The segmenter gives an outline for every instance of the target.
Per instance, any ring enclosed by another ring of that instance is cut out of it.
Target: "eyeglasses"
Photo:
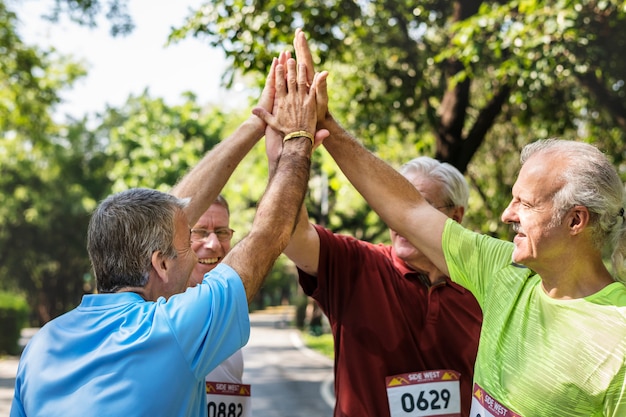
[[[435,208],[439,210],[446,209],[448,209],[456,207],[455,205],[451,204],[446,204],[448,205],[438,206],[432,206]]]
[[[448,209],[456,207],[453,203],[448,203],[444,205],[438,206],[431,202],[427,200],[428,203],[433,207],[439,210],[446,209]]]
[[[191,241],[196,242],[200,242],[206,240],[211,234],[215,234],[218,240],[222,242],[230,240],[233,236],[234,230],[227,228],[218,228],[214,230],[198,229],[191,229]]]

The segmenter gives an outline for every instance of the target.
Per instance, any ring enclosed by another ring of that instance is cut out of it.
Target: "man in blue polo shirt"
[[[199,285],[184,291],[197,258],[190,245],[190,227],[215,199],[236,165],[264,133],[265,123],[255,116],[244,122],[232,136],[218,145],[168,194],[146,189],[133,189],[108,197],[98,206],[91,219],[88,232],[88,250],[97,282],[98,294],[86,295],[78,307],[44,326],[31,341],[22,355],[17,375],[11,416],[206,416],[205,375],[247,342],[250,330],[247,305],[257,292],[273,263],[288,241],[307,185],[316,122],[315,95],[296,74],[295,62],[283,55],[280,61],[274,61],[258,106],[267,110],[286,109],[273,115],[285,139],[280,160],[272,169],[270,182],[260,203],[250,232]],[[326,134],[320,132],[316,137],[319,143]]]

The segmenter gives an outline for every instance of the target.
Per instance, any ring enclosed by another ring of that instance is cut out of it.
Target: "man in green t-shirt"
[[[554,139],[534,142],[525,148],[521,156],[522,167],[512,191],[512,201],[502,215],[502,221],[511,225],[516,234],[512,243],[467,231],[430,205],[402,175],[367,150],[335,121],[328,111],[325,88],[318,92],[318,128],[328,129],[330,137],[323,143],[346,176],[391,229],[395,230],[423,253],[444,273],[473,292],[483,309],[484,318],[474,379],[474,396],[470,416],[569,416],[626,416],[626,286],[623,281],[626,250],[626,232],[624,210],[624,186],[613,166],[596,147],[584,143]],[[304,38],[295,43],[297,60],[306,62],[312,74],[312,61]],[[603,265],[602,250],[613,251],[613,274]]]

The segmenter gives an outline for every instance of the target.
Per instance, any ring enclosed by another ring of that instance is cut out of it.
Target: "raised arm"
[[[311,275],[317,275],[320,246],[319,236],[313,225],[309,221],[308,215],[305,205],[303,204],[298,217],[295,228],[288,245],[283,252],[289,259],[295,263],[297,267]],[[270,168],[275,166],[279,153],[282,141],[281,135],[269,126],[266,130],[265,140],[266,144],[266,151]]]
[[[190,203],[186,209],[186,214],[191,225],[195,224],[198,219],[217,197],[239,163],[264,134],[266,124],[256,115],[252,115],[239,126],[232,135],[218,144],[205,154],[202,160],[177,183],[171,192],[178,197],[191,199]],[[270,111],[273,107],[275,84],[275,68],[278,61],[275,60],[272,64],[264,89],[257,105]]]
[[[324,141],[324,145],[339,167],[353,185],[389,227],[407,239],[422,252],[444,273],[448,274],[442,249],[442,236],[447,216],[431,206],[421,195],[411,183],[394,169],[367,149],[343,128],[337,122],[328,111],[328,98],[326,80],[322,79],[317,88],[317,100],[318,128],[328,129],[330,136]],[[313,60],[304,34],[297,30],[294,42],[296,57],[299,63],[312,66]],[[309,67],[307,73],[313,73],[313,68]]]
[[[249,303],[254,298],[274,262],[287,245],[295,225],[296,217],[302,205],[309,178],[310,160],[313,144],[307,136],[297,136],[282,143],[282,150],[274,168],[270,169],[272,173],[269,183],[257,209],[250,233],[235,246],[226,256],[223,261],[237,271],[243,281]],[[276,65],[275,78],[275,104],[272,115],[263,107],[254,108],[255,115],[259,112],[272,123],[282,138],[291,133],[303,131],[314,135],[316,123],[316,111],[315,90],[307,87],[304,72],[296,76],[295,61],[291,59],[286,62],[289,69],[285,80],[285,69],[282,64]]]
[[[390,166],[365,148],[333,119],[330,117],[321,125],[330,131],[330,136],[324,141],[324,145],[339,167],[353,185],[389,227],[407,239],[436,265],[438,269],[448,275],[448,271],[442,249],[442,236],[447,216],[430,205],[410,182]]]
[[[297,267],[311,275],[317,275],[320,245],[319,235],[309,220],[305,205],[303,204],[296,222],[295,228],[288,245],[283,252],[288,257],[295,263]],[[265,133],[266,152],[270,169],[270,176],[273,175],[272,169],[276,166],[276,162],[280,155],[280,150],[282,142],[282,134],[268,125]],[[311,85],[314,81],[316,75],[308,71],[308,68],[312,68],[312,62],[305,65],[300,64],[299,69],[306,78],[307,85]],[[315,146],[321,143],[321,135],[327,134],[327,132],[316,134]],[[318,82],[328,74],[318,74]],[[296,32],[295,43],[298,36]]]
[[[318,272],[320,249],[320,240],[319,235],[312,223],[310,223],[306,207],[303,205],[300,212],[294,232],[288,245],[283,252],[298,268],[310,275],[317,276]]]

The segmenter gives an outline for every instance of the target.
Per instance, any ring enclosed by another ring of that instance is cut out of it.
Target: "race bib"
[[[207,407],[208,417],[251,417],[251,389],[250,385],[244,384],[228,383],[212,382],[206,381]]]
[[[422,372],[408,373],[386,377],[387,393],[391,417],[430,417],[434,416],[453,417],[460,417],[461,408],[460,387],[460,373],[452,370],[431,370]]]
[[[478,384],[474,383],[470,417],[521,417],[520,415],[510,410],[501,404],[480,387]]]

